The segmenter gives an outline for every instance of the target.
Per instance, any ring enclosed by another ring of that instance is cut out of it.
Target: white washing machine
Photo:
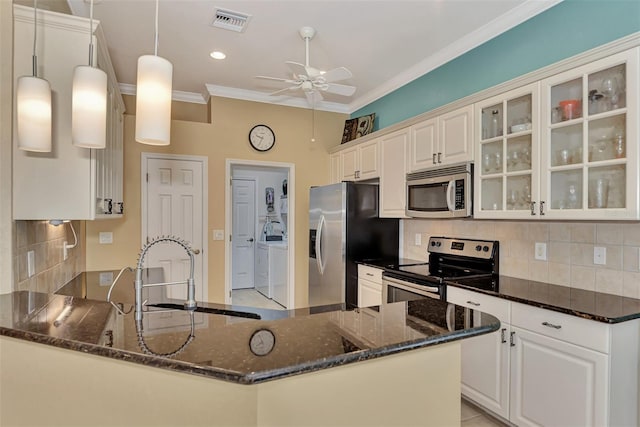
[[[257,243],[255,273],[255,286],[258,291],[265,296],[275,301],[286,308],[287,306],[287,283],[288,243],[280,241],[264,241]]]

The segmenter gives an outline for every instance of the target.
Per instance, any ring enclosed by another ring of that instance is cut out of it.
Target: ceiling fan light
[[[44,152],[50,152],[52,144],[51,129],[52,106],[51,99],[51,87],[47,80],[33,76],[23,76],[18,79],[16,98],[17,108],[17,128],[18,148],[25,151]]]
[[[143,55],[138,60],[136,100],[136,123],[135,138],[138,142],[151,145],[170,145],[171,112],[172,88],[172,75],[173,65],[167,60],[155,55]]]
[[[77,66],[74,71],[72,101],[72,141],[75,146],[86,148],[101,149],[106,147],[107,76],[103,70],[89,66]]]

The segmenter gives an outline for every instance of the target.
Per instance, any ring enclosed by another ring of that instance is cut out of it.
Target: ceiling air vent
[[[217,9],[215,13],[214,19],[211,25],[215,27],[238,32],[243,32],[245,29],[251,16],[244,13],[221,9]]]

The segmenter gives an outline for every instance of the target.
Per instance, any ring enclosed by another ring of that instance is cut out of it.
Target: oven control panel
[[[499,243],[496,241],[492,241],[469,239],[463,239],[443,237],[430,237],[428,245],[428,252],[433,253],[464,256],[465,257],[485,259],[493,259]]]

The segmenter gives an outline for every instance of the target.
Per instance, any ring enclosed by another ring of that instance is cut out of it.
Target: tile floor
[[[461,402],[461,427],[507,427],[508,425],[489,415],[481,409],[466,400],[462,399]]]
[[[232,290],[232,304],[241,306],[281,310],[285,309],[281,305],[270,299],[264,296],[253,288],[247,289]]]

